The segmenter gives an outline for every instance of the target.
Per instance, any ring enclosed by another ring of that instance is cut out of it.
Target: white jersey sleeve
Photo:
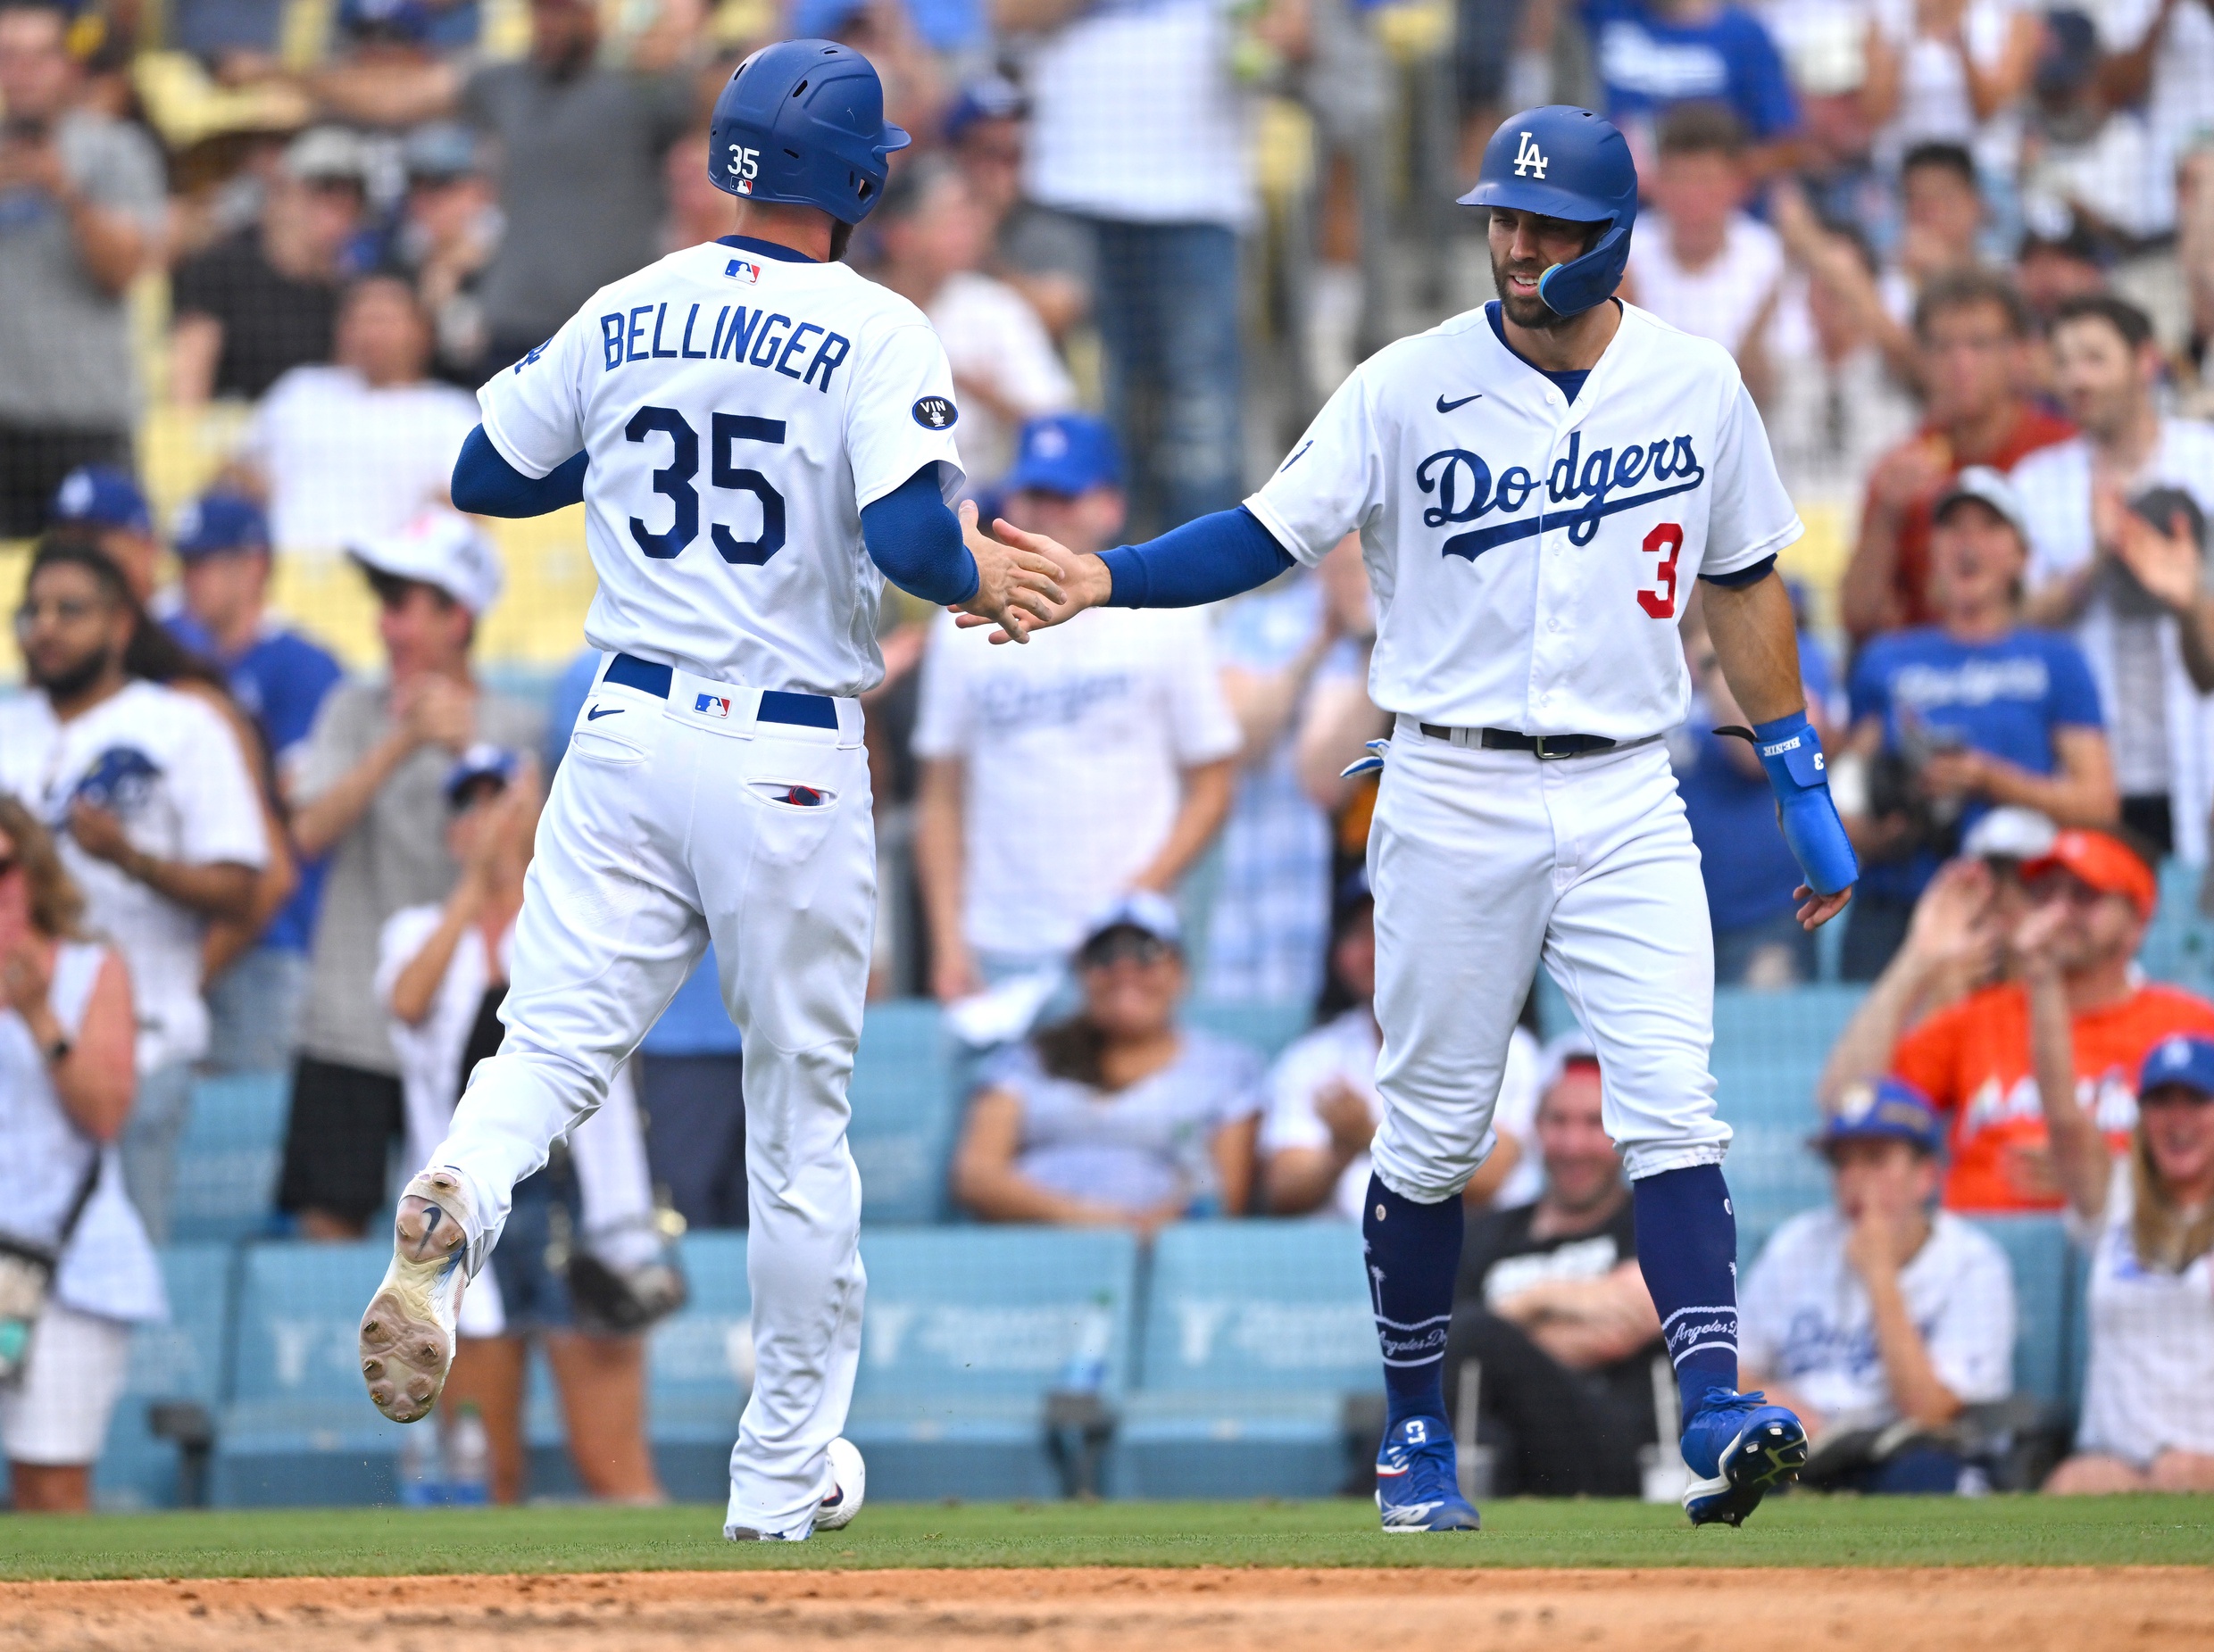
[[[971,652],[950,613],[940,613],[934,621],[921,664],[916,720],[911,741],[915,755],[925,760],[956,758],[966,750],[973,733],[968,670]]]
[[[1367,373],[1358,370],[1341,385],[1269,480],[1244,503],[1288,552],[1306,566],[1317,565],[1346,534],[1367,526],[1382,511],[1386,481],[1384,452],[1375,428]]]
[[[936,463],[942,496],[949,505],[960,498],[965,477],[953,432],[958,419],[952,369],[937,336],[926,323],[917,322],[892,326],[864,344],[846,398],[845,438],[853,476],[856,507],[863,508],[895,490],[926,465]]]
[[[586,446],[586,365],[602,346],[601,328],[589,303],[545,344],[484,384],[477,394],[485,433],[504,459],[528,477],[541,478]]]
[[[1177,623],[1180,634],[1172,657],[1168,663],[1172,732],[1178,764],[1187,768],[1214,762],[1235,755],[1243,744],[1242,733],[1223,689],[1211,628],[1202,610],[1181,610]]]
[[[261,790],[249,770],[237,735],[221,716],[201,701],[179,694],[172,712],[179,720],[200,726],[188,748],[189,760],[176,764],[171,776],[178,804],[179,858],[190,865],[235,864],[260,869],[268,863],[270,849],[260,804]]]
[[[1704,555],[1698,571],[1703,575],[1727,574],[1742,570],[1784,549],[1803,535],[1804,529],[1777,469],[1762,421],[1750,394],[1739,382],[1733,403],[1725,408],[1719,428]]]
[[[1931,1366],[1941,1382],[1965,1404],[1985,1403],[2004,1399],[2012,1391],[2017,1308],[2011,1269],[2004,1252],[1987,1236],[1960,1222],[1955,1231],[1951,1266],[1943,1298],[1923,1329]],[[1941,1214],[1939,1222],[1951,1227],[1959,1220]]]

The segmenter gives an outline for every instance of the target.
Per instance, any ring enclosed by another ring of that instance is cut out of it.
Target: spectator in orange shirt
[[[1914,310],[1914,333],[1921,370],[1926,419],[1919,429],[1877,461],[1869,478],[1860,536],[1840,588],[1841,618],[1856,645],[1880,632],[1931,623],[1935,617],[1927,594],[1933,504],[1950,478],[1970,465],[2009,470],[2028,453],[2074,436],[2074,427],[2027,398],[2031,316],[2018,291],[2005,276],[1970,269],[1938,278],[1925,286]]]
[[[2135,1076],[2148,1050],[2177,1033],[2214,1034],[2214,1005],[2177,989],[2143,982],[2133,962],[2156,902],[2155,880],[2145,860],[2117,837],[2085,828],[2059,832],[2049,853],[2022,867],[2036,908],[2016,928],[2011,944],[2018,958],[2058,975],[2060,991],[2033,997],[2018,978],[1999,983],[1935,1012],[1898,1041],[1889,1063],[1891,1072],[1923,1091],[1948,1118],[1949,1159],[1943,1204],[1954,1211],[2054,1211],[2061,1207],[2035,1075],[2034,1052],[2040,1040],[2071,1052],[2077,1102],[2092,1114],[2113,1152],[2126,1152],[2135,1119]],[[1863,1053],[1858,1061],[1833,1059],[1825,1091],[1881,1075],[1865,1010],[1839,1042]]]

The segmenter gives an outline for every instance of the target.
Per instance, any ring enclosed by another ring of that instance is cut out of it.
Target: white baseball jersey
[[[1834,1423],[1881,1428],[1900,1416],[1877,1343],[1867,1289],[1844,1256],[1851,1225],[1835,1208],[1827,1208],[1794,1216],[1777,1231],[1748,1273],[1741,1296],[1741,1357],[1747,1367],[1793,1390]],[[1935,1213],[1930,1237],[1900,1272],[1901,1292],[1938,1378],[1960,1401],[1974,1405],[2004,1399],[2012,1390],[2016,1311],[2011,1267],[1997,1243],[1961,1218],[1943,1210]]]
[[[545,345],[479,391],[486,434],[504,458],[528,477],[543,477],[583,448],[591,454],[585,484],[588,544],[600,585],[585,624],[589,644],[670,663],[711,679],[762,688],[853,696],[876,685],[883,672],[874,639],[882,577],[864,550],[858,512],[933,462],[946,502],[958,499],[964,475],[955,445],[953,376],[942,347],[920,309],[842,264],[789,261],[764,244],[733,240],[684,249],[601,290]]]
[[[0,706],[0,792],[18,795],[57,833],[62,862],[87,901],[88,924],[114,942],[129,967],[137,1025],[137,1056],[139,1072],[200,1057],[206,1050],[209,1023],[200,984],[203,917],[82,851],[63,827],[71,804],[80,795],[117,815],[132,846],[162,859],[199,865],[226,863],[262,868],[270,853],[255,784],[232,729],[206,701],[152,682],[132,681],[114,695],[64,724],[57,721],[44,693],[27,693]]]
[[[1427,723],[1635,739],[1663,732],[1684,719],[1691,691],[1676,626],[1695,577],[1743,570],[1794,541],[1802,531],[1735,362],[1720,345],[1685,335],[1634,305],[1624,305],[1619,331],[1574,399],[1510,349],[1481,308],[1379,351],[1336,392],[1273,477],[1245,504],[1289,552],[1312,566],[1348,531],[1360,530],[1379,619],[1369,692],[1382,709]]]

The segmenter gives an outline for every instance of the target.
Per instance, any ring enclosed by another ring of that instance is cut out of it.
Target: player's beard
[[[1510,274],[1518,274],[1535,280],[1553,266],[1538,264],[1514,266],[1494,255],[1490,260],[1494,289],[1499,295],[1504,316],[1519,327],[1530,331],[1550,331],[1563,326],[1574,318],[1561,316],[1535,294],[1524,297],[1512,293],[1508,286]]]

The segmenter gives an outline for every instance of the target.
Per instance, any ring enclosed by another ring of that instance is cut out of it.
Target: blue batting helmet
[[[1548,105],[1520,112],[1502,124],[1486,147],[1476,187],[1461,200],[1461,204],[1526,212],[1556,219],[1606,226],[1593,245],[1580,258],[1548,269],[1539,280],[1539,296],[1555,313],[1568,317],[1590,309],[1612,294],[1627,266],[1639,183],[1626,138],[1611,123],[1587,111],[1569,105]]]
[[[876,71],[861,53],[825,39],[795,39],[762,48],[741,62],[717,100],[710,131],[709,177],[718,188],[746,199],[817,207],[846,225],[858,224],[873,209],[886,182],[889,154],[910,145],[909,134],[884,120],[882,87]]]

